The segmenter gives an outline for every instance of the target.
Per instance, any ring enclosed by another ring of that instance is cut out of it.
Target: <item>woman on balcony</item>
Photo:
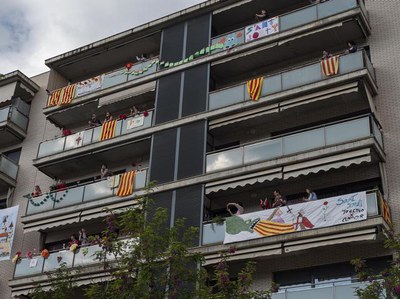
[[[106,113],[105,117],[104,122],[108,122],[113,120],[113,118],[110,112],[106,112]]]
[[[37,197],[42,195],[42,193],[41,189],[39,185],[36,185],[33,192],[32,193],[32,197]]]

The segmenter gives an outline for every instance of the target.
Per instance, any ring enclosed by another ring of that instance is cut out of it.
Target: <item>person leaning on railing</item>
[[[279,189],[275,189],[277,190],[274,190],[274,200],[272,206],[272,208],[280,207],[286,205],[287,200],[285,196],[282,195]]]

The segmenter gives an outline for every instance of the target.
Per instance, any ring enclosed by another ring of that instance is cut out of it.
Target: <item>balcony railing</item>
[[[18,126],[18,127],[24,131],[28,130],[27,129],[28,123],[28,117],[22,113],[16,108],[18,107],[10,106],[0,109],[0,123],[9,121],[9,122],[13,123]],[[28,112],[29,114],[29,109]]]
[[[348,120],[334,123],[282,136],[275,137],[229,149],[207,154],[207,162],[206,171],[211,172],[234,168],[282,157],[329,146],[357,140],[373,136],[383,149],[383,139],[382,134],[376,121],[371,115]]]
[[[17,178],[18,170],[19,166],[7,157],[4,155],[0,155],[0,173],[2,173],[14,180],[18,179]]]
[[[324,75],[321,69],[321,63],[320,61],[279,73],[266,76],[263,81],[263,87],[260,96],[261,97],[267,96],[301,86],[318,82],[331,78]],[[237,85],[213,92],[209,94],[209,109],[211,110],[251,100],[247,91],[246,82]],[[367,55],[362,51],[357,51],[359,52],[343,55],[341,55],[339,61],[339,67],[338,76],[366,68],[374,79],[374,69]]]
[[[225,233],[225,223],[221,224],[211,223],[204,223],[203,226],[202,244],[205,245],[216,244],[220,244],[224,241]],[[379,202],[380,198],[377,193],[377,191],[370,191],[367,195],[367,217],[370,218],[380,215],[379,206]],[[294,204],[290,206],[295,206]]]
[[[224,48],[220,48],[213,51],[221,51],[231,47],[250,42],[278,32],[282,32],[314,22],[355,8],[361,6],[362,11],[365,13],[365,8],[363,0],[331,0],[321,3],[312,5],[293,11],[274,17],[274,22],[278,23],[278,30],[274,30],[270,31],[262,30],[259,31],[257,37],[251,36],[251,30],[257,23],[213,38],[211,42],[212,45],[220,44],[224,44]],[[269,20],[261,22],[259,27],[264,28],[262,23],[269,22]]]
[[[55,191],[48,194],[45,194],[38,197],[30,198],[27,206],[26,213],[27,217],[29,215],[51,211],[67,207],[111,197],[116,195],[118,187],[110,186],[110,182],[107,180],[102,180],[70,188],[60,191]],[[146,185],[147,175],[147,168],[136,172],[133,185],[135,190],[143,189]]]
[[[40,143],[38,151],[37,158],[40,158],[78,148],[77,143],[77,139],[79,139],[79,142],[83,139],[79,146],[82,147],[99,142],[101,142],[100,138],[101,134],[102,126],[99,126],[94,128],[89,129],[79,132],[73,134],[65,137],[61,137],[54,139],[46,141]],[[127,134],[148,128],[152,126],[153,110],[149,110],[147,118],[142,115],[135,118],[144,117],[142,124],[132,128],[128,130],[128,124],[136,117],[130,117],[126,119],[117,121],[115,133],[114,138],[123,135]]]

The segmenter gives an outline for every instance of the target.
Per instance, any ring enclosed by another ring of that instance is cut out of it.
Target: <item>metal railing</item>
[[[270,138],[261,141],[257,141],[239,146],[208,153],[206,160],[206,172],[208,173],[242,166],[261,162],[282,157],[329,146],[357,140],[373,136],[383,150],[383,139],[381,131],[379,130],[380,126],[372,115],[367,115],[359,117],[348,119],[315,127]]]
[[[101,142],[100,138],[102,126],[98,126],[98,127],[87,129],[83,131],[75,133],[71,135],[57,138],[41,142],[38,149],[37,158],[40,158],[78,148],[82,148],[88,145],[96,143]],[[143,113],[135,118],[143,117],[143,124],[132,129],[128,129],[128,124],[134,117],[129,117],[125,119],[118,120],[116,126],[115,133],[113,138],[123,135],[128,134],[139,131],[152,126],[153,124],[153,118],[154,110],[148,110],[148,116],[144,118]],[[78,137],[81,144],[77,147],[77,141]]]
[[[94,201],[105,198],[116,196],[118,188],[113,186],[112,176],[109,180],[105,179],[65,189],[65,190],[54,191],[40,196],[28,199],[28,201],[25,216],[45,212],[79,204]],[[134,190],[137,190],[145,188],[147,181],[147,168],[136,171],[133,186]]]

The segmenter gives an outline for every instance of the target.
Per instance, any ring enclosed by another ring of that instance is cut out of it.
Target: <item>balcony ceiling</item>
[[[299,35],[292,39],[274,46],[265,48],[260,48],[251,54],[245,53],[236,55],[221,61],[214,63],[211,70],[212,78],[217,81],[218,89],[236,82],[240,82],[261,74],[270,74],[289,67],[294,67],[302,64],[309,59],[314,60],[320,58],[323,50],[327,49],[334,53],[343,53],[347,40],[358,40],[366,37],[357,19],[352,19],[332,27],[332,26],[309,33],[305,35]],[[336,45],[342,45],[338,49]]]
[[[111,170],[120,165],[129,165],[138,158],[148,156],[150,150],[151,138],[146,138],[135,142],[131,142],[127,144],[115,144],[111,149],[110,147],[91,151],[89,146],[78,149],[77,153],[73,155],[71,153],[65,152],[62,158],[56,160],[51,157],[42,158],[42,162],[38,163],[34,162],[34,166],[47,175],[51,177],[58,177],[67,180],[79,177],[87,177],[92,175],[99,176],[101,166],[104,162]]]

